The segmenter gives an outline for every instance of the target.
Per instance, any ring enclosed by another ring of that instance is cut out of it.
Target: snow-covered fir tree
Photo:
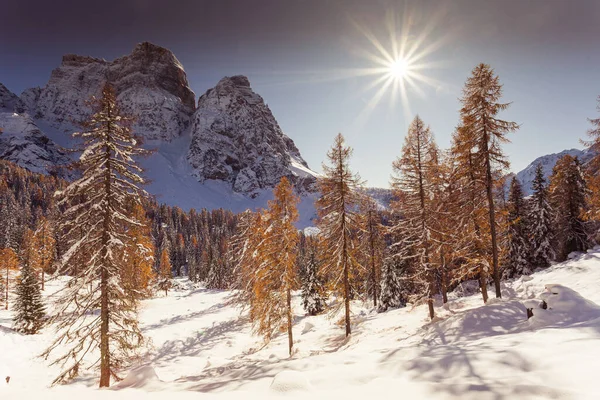
[[[538,164],[536,167],[534,180],[532,182],[533,193],[531,197],[528,216],[531,248],[531,261],[534,266],[544,268],[549,266],[551,261],[555,258],[555,251],[552,245],[553,233],[552,211],[550,205],[547,186],[543,171],[542,165]]]
[[[343,299],[345,312],[344,320],[346,337],[351,334],[350,310],[351,284],[353,277],[361,275],[363,268],[358,262],[356,253],[359,249],[357,234],[361,229],[361,222],[356,208],[361,200],[359,190],[363,182],[358,175],[351,172],[349,165],[349,160],[353,150],[346,145],[342,135],[338,134],[335,138],[333,146],[327,153],[330,165],[323,165],[323,174],[318,180],[321,197],[317,200],[316,205],[319,218],[320,237],[323,242],[323,246],[328,250],[324,255],[322,265],[322,272],[332,284],[333,289],[338,298]]]
[[[554,167],[550,180],[550,202],[554,212],[554,223],[555,231],[554,240],[557,251],[557,261],[565,261],[569,253],[579,251],[585,251],[590,245],[584,219],[587,208],[586,200],[588,191],[580,163],[577,157],[566,155],[559,159]]]
[[[378,312],[384,312],[391,308],[397,308],[405,305],[405,300],[403,295],[402,280],[402,270],[408,261],[408,257],[387,257],[383,263],[381,279],[381,289],[378,308]]]
[[[304,267],[305,269],[302,280],[302,293],[301,291],[302,304],[307,314],[312,316],[317,315],[324,311],[326,304],[326,292],[323,279],[319,275],[319,267],[316,254],[313,249],[308,255]]]
[[[91,365],[100,364],[100,387],[109,387],[111,378],[119,379],[119,370],[130,363],[143,341],[137,318],[137,297],[127,295],[121,277],[126,261],[122,256],[124,247],[130,244],[128,232],[141,224],[131,212],[131,207],[140,203],[145,192],[138,188],[144,181],[133,158],[146,153],[131,133],[131,119],[123,116],[117,104],[114,89],[108,83],[103,87],[101,98],[91,100],[91,105],[94,113],[82,125],[83,130],[73,135],[83,140],[83,150],[78,163],[82,176],[56,194],[59,199],[58,206],[64,209],[58,229],[62,234],[62,239],[70,246],[62,255],[59,265],[59,273],[72,273],[71,281],[57,294],[57,299],[51,319],[58,332],[44,355],[61,353],[52,363],[61,365],[62,371],[54,382],[58,383],[76,376],[80,367],[91,361]],[[99,348],[99,360],[84,359],[92,350]],[[98,311],[97,317],[89,317]]]
[[[45,320],[45,310],[40,291],[39,281],[37,277],[37,273],[34,268],[35,252],[37,252],[33,239],[33,235],[30,231],[24,241],[22,266],[16,287],[16,301],[14,305],[15,316],[14,317],[14,329],[25,334],[35,334],[43,327]]]
[[[532,270],[529,260],[530,252],[528,237],[528,226],[526,204],[524,199],[521,185],[517,178],[513,177],[510,185],[508,201],[508,230],[507,234],[508,244],[507,264],[504,268],[503,273],[503,277],[510,278],[531,274]]]

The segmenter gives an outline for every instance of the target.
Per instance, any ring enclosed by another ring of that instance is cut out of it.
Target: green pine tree
[[[310,252],[306,265],[305,275],[302,280],[302,303],[305,310],[311,316],[317,315],[324,311],[326,304],[326,294],[324,282],[318,273],[319,267],[314,250]]]
[[[16,312],[14,320],[14,328],[18,331],[27,334],[35,334],[42,328],[45,318],[45,308],[41,296],[39,282],[37,278],[37,274],[32,269],[29,263],[24,263],[16,288],[17,299],[14,308]]]

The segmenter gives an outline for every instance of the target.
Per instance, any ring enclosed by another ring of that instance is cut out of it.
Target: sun
[[[404,79],[407,75],[409,73],[410,67],[409,61],[401,57],[398,57],[388,64],[388,73],[392,78],[397,79]]]

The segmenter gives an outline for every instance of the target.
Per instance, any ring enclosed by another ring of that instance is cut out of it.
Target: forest
[[[88,352],[99,349],[100,387],[109,386],[134,359],[145,339],[138,325],[138,306],[143,299],[170,295],[183,275],[209,289],[232,290],[234,303],[248,310],[254,333],[268,341],[281,332],[286,332],[290,357],[294,350],[294,328],[293,293],[299,290],[307,316],[342,311],[345,336],[352,335],[351,307],[354,300],[369,302],[381,313],[410,304],[427,304],[429,319],[436,318],[435,296],[447,302],[449,292],[465,281],[477,281],[482,303],[501,296],[501,281],[529,275],[596,245],[600,219],[600,152],[583,166],[576,157],[563,156],[546,180],[541,165],[537,166],[532,195],[525,198],[520,182],[509,173],[510,163],[502,147],[519,129],[518,123],[501,119],[509,104],[502,97],[502,84],[490,65],[480,64],[474,68],[463,86],[460,112],[450,148],[440,149],[428,124],[417,115],[410,124],[403,145],[391,167],[392,202],[385,208],[369,196],[360,175],[351,169],[352,149],[341,134],[336,135],[319,178],[314,234],[297,230],[299,196],[288,179],[282,177],[267,208],[235,214],[226,210],[184,210],[158,203],[143,190],[144,176],[135,158],[146,153],[131,131],[131,118],[120,111],[113,87],[106,85],[100,98],[91,99],[95,111],[76,134],[84,149],[74,166],[76,178],[68,182],[56,174],[34,174],[7,161],[0,161],[0,254],[2,306],[15,310],[14,329],[30,335],[51,326],[58,332],[44,354],[63,369],[55,384],[76,378]],[[41,297],[47,281],[62,276],[70,279],[51,305]],[[589,140],[582,143],[592,150],[600,149],[600,118],[590,119]]]

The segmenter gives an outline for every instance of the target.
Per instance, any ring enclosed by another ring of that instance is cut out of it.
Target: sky
[[[241,74],[249,77],[252,88],[265,99],[285,133],[293,139],[311,168],[319,171],[335,135],[340,131],[354,150],[351,166],[371,186],[388,187],[392,161],[400,154],[407,127],[417,113],[429,125],[441,149],[449,146],[452,133],[458,122],[462,86],[473,68],[480,62],[491,64],[503,85],[503,101],[512,105],[499,117],[519,123],[521,128],[509,137],[512,142],[504,147],[515,173],[525,167],[537,157],[569,148],[581,148],[580,139],[586,136],[590,118],[598,118],[597,97],[600,93],[600,23],[600,3],[596,0],[399,1],[355,0],[233,0],[206,1],[106,0],[101,2],[22,0],[3,3],[0,30],[0,81],[17,94],[29,87],[45,85],[52,69],[59,65],[63,54],[72,53],[110,60],[129,53],[138,42],[149,41],[170,49],[183,64],[191,87],[198,97],[216,84],[221,77]],[[385,52],[393,54],[394,43],[405,43],[403,55],[407,60],[412,86],[405,77],[405,96],[393,85],[381,90],[387,69],[370,75]]]

